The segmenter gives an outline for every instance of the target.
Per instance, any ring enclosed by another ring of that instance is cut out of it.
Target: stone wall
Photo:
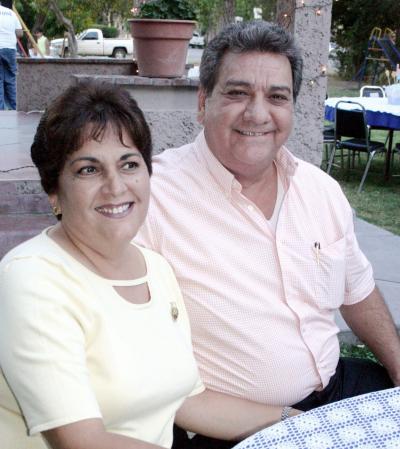
[[[198,80],[183,78],[164,79],[133,76],[98,76],[93,77],[100,81],[111,82],[122,86],[130,92],[144,112],[152,132],[154,154],[158,154],[166,148],[179,147],[193,140],[200,131],[201,127],[197,120],[197,98]],[[94,76],[77,75],[73,77],[77,82]]]
[[[279,23],[293,33],[297,42],[301,49],[304,61],[302,87],[295,107],[295,126],[287,146],[299,157],[319,166],[322,158],[324,111],[324,102],[326,95],[327,87],[326,66],[327,68],[330,34],[332,1],[309,0],[305,1],[293,0],[282,0],[278,1],[277,17]]]
[[[122,60],[110,58],[17,58],[18,67],[17,82],[17,110],[26,112],[36,110],[44,110],[47,105],[61,92],[67,88],[72,82],[72,75],[76,74],[109,75],[134,75],[137,71],[137,64],[132,60]]]
[[[180,146],[193,140],[201,128],[197,121],[197,91],[198,81],[186,78],[168,79],[158,79],[135,76],[137,70],[136,63],[131,60],[119,60],[108,58],[83,58],[69,59],[51,58],[41,59],[19,58],[18,63],[17,92],[17,110],[22,111],[43,110],[52,100],[70,84],[89,77],[122,85],[129,90],[145,113],[152,130],[155,155],[166,148]],[[297,38],[303,50],[305,62],[303,87],[296,105],[295,118],[295,126],[287,146],[298,156],[316,165],[320,165],[322,154],[322,135],[324,103],[326,88],[326,77],[320,75],[321,66],[327,58],[329,33],[318,28],[322,19],[316,20],[314,11],[308,8],[300,12],[305,16],[300,19],[298,14],[295,24],[299,28],[296,32]],[[329,21],[326,13],[322,20]],[[308,26],[313,32],[307,31]]]

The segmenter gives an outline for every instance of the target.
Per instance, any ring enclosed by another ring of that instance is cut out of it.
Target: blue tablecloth
[[[325,102],[325,120],[334,121],[335,111],[335,106],[338,101],[350,101],[357,102],[363,105],[366,110],[367,123],[372,127],[376,127],[396,130],[400,130],[400,105],[390,105],[387,98],[363,97],[342,97],[338,98],[330,97]],[[342,109],[355,109],[355,105],[341,103],[340,108]]]
[[[400,388],[393,388],[348,399],[317,408],[267,428],[257,433],[235,446],[235,449],[396,449],[400,449]]]

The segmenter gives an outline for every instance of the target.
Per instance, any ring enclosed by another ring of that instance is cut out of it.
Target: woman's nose
[[[121,174],[119,173],[114,173],[114,172],[108,174],[105,180],[104,187],[105,192],[113,196],[117,196],[125,192],[127,188],[124,180]]]

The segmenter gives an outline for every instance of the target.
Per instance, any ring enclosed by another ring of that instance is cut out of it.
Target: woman
[[[141,110],[127,92],[113,85],[85,82],[70,88],[49,107],[39,124],[32,148],[32,158],[39,171],[43,188],[60,222],[7,254],[0,265],[0,362],[4,377],[0,379],[0,431],[2,449],[41,449],[46,447],[44,440],[54,449],[131,448],[171,446],[174,417],[182,428],[233,441],[281,419],[282,408],[253,403],[206,390],[200,381],[191,348],[189,323],[179,289],[171,269],[162,257],[130,242],[145,219],[148,206],[151,168],[151,136]]]

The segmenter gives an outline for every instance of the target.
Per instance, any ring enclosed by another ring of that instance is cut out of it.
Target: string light
[[[317,16],[321,16],[323,13],[323,9],[331,6],[333,0],[327,0],[329,1],[321,2],[318,6],[314,5],[306,4],[305,0],[301,0],[300,3],[295,6],[290,10],[284,12],[281,16],[277,18],[277,23],[284,27],[284,28],[288,28],[292,22],[292,18],[295,11],[299,9],[312,9]]]
[[[309,9],[313,11],[317,17],[322,17],[325,8],[330,8],[332,5],[332,0],[320,1],[318,5],[306,4],[306,0],[300,0],[300,2],[296,2],[296,6],[294,6],[291,10],[287,10],[280,15],[277,19],[278,24],[285,28],[289,28],[289,27],[292,22],[295,11],[301,9]],[[312,78],[303,78],[303,82],[311,87],[314,87],[314,85],[318,85],[319,79],[327,76],[327,67],[321,64],[319,68],[319,73]]]

